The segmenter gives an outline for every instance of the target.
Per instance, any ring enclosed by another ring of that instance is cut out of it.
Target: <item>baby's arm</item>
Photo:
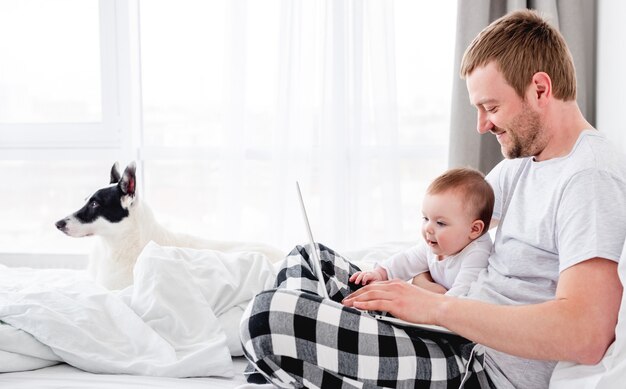
[[[440,294],[445,294],[447,291],[447,289],[433,280],[429,272],[425,272],[417,275],[412,279],[412,284],[427,290]]]
[[[424,251],[429,249],[423,241],[421,244],[395,254],[376,266],[373,271],[359,272],[355,273],[350,277],[349,281],[359,285],[366,285],[375,281],[385,281],[393,278],[397,278],[405,280],[409,280],[414,275],[428,270],[428,265],[424,257]]]
[[[358,285],[359,284],[366,285],[372,282],[377,281],[384,281],[388,279],[387,271],[381,267],[377,267],[371,271],[360,271],[355,273],[350,277],[349,281],[354,283]]]

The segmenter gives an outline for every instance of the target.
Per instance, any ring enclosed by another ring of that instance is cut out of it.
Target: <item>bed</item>
[[[233,378],[214,377],[180,378],[129,375],[99,374],[90,373],[65,364],[61,364],[31,371],[8,373],[0,374],[0,387],[15,389],[81,388],[102,389],[122,388],[127,389],[160,388],[192,389],[196,388],[211,389],[229,389],[243,386],[246,382],[242,373],[246,365],[244,357],[235,357],[233,360],[236,374]]]
[[[171,388],[251,388],[256,386],[246,384],[244,376],[245,360],[240,354],[237,341],[227,341],[237,338],[238,319],[250,298],[271,283],[277,267],[252,253],[225,258],[208,250],[176,249],[149,244],[138,260],[135,272],[135,285],[115,294],[101,289],[89,281],[83,270],[17,268],[0,265],[0,346],[0,381],[0,387],[13,388]],[[550,385],[550,389],[625,388],[626,375],[626,302],[622,301],[616,340],[601,362],[593,367],[564,363],[558,363]],[[374,262],[408,246],[409,242],[394,242],[343,253],[363,267],[370,267]],[[81,306],[106,314],[94,320],[90,315],[63,312],[63,298],[76,298],[77,292],[90,296],[79,301]],[[137,316],[156,325],[149,329],[142,327],[141,321],[122,320],[131,327],[113,328],[125,311],[124,304],[134,309]],[[49,292],[49,285],[54,285],[53,301],[38,307],[29,298]],[[165,360],[157,359],[170,352],[161,350],[158,336],[166,338],[174,349]],[[176,261],[182,261],[188,264],[210,263],[214,266],[203,270]],[[113,345],[101,344],[102,332],[113,338]],[[622,261],[619,269],[622,281],[626,276],[626,261]],[[26,286],[29,296],[10,294]],[[60,310],[51,325],[48,310]],[[180,330],[181,322],[195,324]],[[210,341],[198,347],[197,338]],[[174,293],[167,285],[176,285]],[[110,323],[102,317],[115,318]],[[195,278],[189,279],[189,273],[195,273]],[[155,341],[147,341],[156,334]],[[12,353],[24,354],[16,357]]]
[[[246,365],[238,340],[238,321],[249,300],[258,292],[271,286],[279,264],[272,264],[263,256],[254,252],[221,253],[213,251],[163,247],[151,242],[138,258],[134,274],[135,284],[121,291],[110,292],[92,282],[83,269],[39,269],[0,265],[0,387],[15,388],[156,388],[160,387],[193,388],[234,388],[247,386],[243,373]],[[396,242],[348,252],[348,256],[358,260],[363,267],[371,266],[374,262],[408,246],[409,242]]]

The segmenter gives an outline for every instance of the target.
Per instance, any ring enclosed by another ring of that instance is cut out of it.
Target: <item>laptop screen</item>
[[[315,243],[306,211],[302,195],[299,184],[296,180],[297,192],[301,208],[306,230],[308,235],[309,241],[311,248],[312,259],[311,263],[314,268],[313,270],[317,276],[320,281],[321,288],[317,288],[319,292],[322,297],[329,298],[328,291],[327,291],[322,271],[321,259],[318,247]]]

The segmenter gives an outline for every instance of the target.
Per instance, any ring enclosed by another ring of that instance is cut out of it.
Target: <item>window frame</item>
[[[98,122],[69,123],[65,122],[35,123],[0,123],[0,160],[91,159],[132,159],[136,153],[132,150],[137,144],[133,140],[132,128],[137,128],[138,120],[131,110],[136,109],[139,101],[138,90],[139,81],[131,85],[133,69],[138,70],[138,56],[132,53],[138,43],[137,22],[132,23],[132,18],[137,18],[137,1],[113,0],[115,1],[99,0],[98,4],[99,8],[100,73],[102,120]]]

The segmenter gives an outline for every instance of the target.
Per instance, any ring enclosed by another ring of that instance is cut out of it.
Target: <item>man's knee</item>
[[[252,340],[265,332],[269,331],[269,312],[273,295],[277,290],[267,290],[269,291],[264,291],[255,296],[244,313],[240,325],[240,337],[244,347]]]
[[[259,293],[250,304],[244,313],[242,319],[240,326],[240,338],[244,349],[247,354],[259,359],[273,353],[272,334],[291,335],[293,331],[293,316],[298,297],[302,292],[283,289],[274,289]]]
[[[300,245],[296,245],[288,254],[288,256],[302,256],[302,255],[307,253],[308,252],[307,249],[310,245],[308,244],[304,246]]]

